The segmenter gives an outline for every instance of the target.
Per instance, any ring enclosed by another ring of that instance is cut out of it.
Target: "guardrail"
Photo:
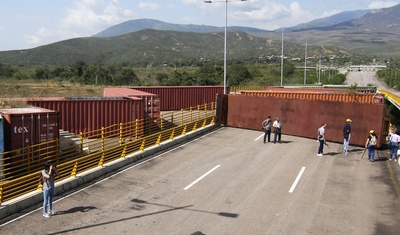
[[[378,91],[378,92],[384,95],[387,100],[388,100],[399,109],[400,109],[400,98],[398,96],[391,93],[387,91],[381,90]]]
[[[143,151],[147,148],[160,144],[165,141],[172,140],[176,137],[206,126],[214,123],[215,119],[215,103],[199,105],[195,108],[183,109],[179,111],[163,113],[156,119],[135,120],[134,122],[120,124],[102,128],[91,132],[81,133],[78,135],[70,134],[54,141],[47,142],[17,150],[1,153],[0,164],[0,204],[36,190],[42,190],[42,186],[39,182],[39,176],[45,162],[51,162],[55,163],[60,174],[56,181],[59,181],[71,177],[75,177],[79,173],[99,167],[101,167],[105,164],[139,151]]]

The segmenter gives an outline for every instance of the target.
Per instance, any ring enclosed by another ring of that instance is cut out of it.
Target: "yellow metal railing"
[[[386,98],[390,99],[395,102],[399,107],[400,105],[400,98],[398,96],[391,93],[387,91],[382,90],[378,90],[378,94],[379,93],[383,94]]]
[[[60,176],[57,181],[72,177],[82,172],[99,167],[133,153],[143,151],[147,148],[160,144],[165,141],[170,140],[207,125],[214,124],[215,116],[215,103],[199,105],[195,108],[183,109],[179,111],[162,113],[158,119],[150,119],[137,120],[127,123],[123,123],[76,135],[72,135],[55,140],[13,151],[0,153],[3,156],[0,159],[0,203],[11,200],[32,191],[42,189],[39,179],[40,172],[43,168],[44,163],[50,161],[56,163]]]

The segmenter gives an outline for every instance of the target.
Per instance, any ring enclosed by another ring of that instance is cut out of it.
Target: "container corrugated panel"
[[[3,120],[4,120],[2,116],[0,114],[0,179],[4,178],[3,177],[4,172],[3,171],[5,167],[4,166],[4,153],[3,155],[4,149],[4,131]]]
[[[223,94],[224,88],[223,86],[137,86],[133,87],[128,87],[130,88],[154,94],[157,94],[160,98],[160,111],[167,111],[184,109],[192,107],[194,108],[198,105],[202,105],[206,103],[216,102],[216,94]],[[229,87],[227,87],[227,92],[229,95]]]
[[[377,95],[369,93],[363,94],[351,94],[329,93],[328,94],[322,93],[316,93],[294,92],[280,92],[258,91],[241,91],[240,94],[242,95],[249,96],[272,97],[290,99],[298,99],[313,100],[330,101],[345,102],[368,103],[376,103],[381,101],[377,101]]]
[[[78,134],[81,132],[87,132],[101,129],[103,127],[107,127],[116,124],[131,122],[137,119],[139,120],[144,118],[144,111],[145,105],[143,100],[125,99],[120,99],[100,99],[54,100],[28,100],[29,104],[34,106],[41,107],[57,111],[60,113],[60,128],[66,131]]]
[[[6,151],[14,150],[53,140],[59,138],[59,113],[52,110],[41,108],[19,108],[15,109],[0,109],[0,113],[4,119],[4,146]]]
[[[349,90],[336,88],[328,88],[322,87],[312,88],[292,87],[293,88],[275,87],[267,87],[263,90],[265,91],[272,92],[283,92],[294,93],[292,92],[299,93],[335,93],[344,94],[349,93]]]
[[[151,117],[157,119],[160,115],[160,99],[158,95],[134,89],[128,88],[124,87],[126,88],[104,88],[103,92],[103,96],[106,97],[125,97],[131,99],[140,100],[144,100],[145,108],[145,116],[147,117]]]
[[[1,166],[2,157],[1,153],[4,152],[4,125],[3,120],[4,120],[2,116],[0,114],[0,164]]]
[[[336,89],[347,90],[351,89],[361,93],[376,93],[377,89],[377,87],[367,86],[362,86],[352,87],[348,85],[324,85],[320,86],[314,85],[286,85],[288,86],[284,86],[284,88],[306,88],[311,89],[332,88]],[[252,90],[254,89],[249,89]]]
[[[227,99],[225,102],[227,113],[226,123],[221,123],[229,126],[257,130],[262,134],[261,127],[262,121],[269,115],[274,119],[278,116],[282,123],[282,130],[283,134],[312,138],[317,138],[317,130],[323,123],[327,123],[326,136],[328,141],[339,142],[343,142],[343,138],[342,131],[348,117],[353,121],[352,126],[352,131],[351,144],[362,146],[365,144],[370,129],[374,129],[378,136],[380,136],[378,145],[384,143],[384,138],[387,133],[386,128],[388,124],[387,112],[385,111],[385,107],[382,103],[378,104],[339,102],[312,100],[289,99],[270,97],[248,96],[238,96],[226,95]],[[225,107],[223,103],[221,107]]]
[[[135,89],[133,89],[125,87],[120,87],[122,88],[104,88],[103,91],[103,96],[106,97],[130,97],[139,99],[143,97],[156,97],[159,95],[150,93]]]

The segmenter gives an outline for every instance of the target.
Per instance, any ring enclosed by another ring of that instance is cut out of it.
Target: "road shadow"
[[[140,218],[173,211],[180,210],[187,210],[195,212],[213,214],[225,217],[232,218],[238,218],[239,214],[224,212],[216,212],[200,210],[192,209],[193,205],[189,205],[177,207],[168,205],[149,202],[141,199],[132,199],[131,202],[135,204],[131,208],[137,211],[137,208],[144,209],[148,205],[155,205],[160,207],[164,207],[165,209],[150,213],[137,215],[120,219],[94,224],[64,230],[55,232],[48,233],[48,235],[58,234],[73,233],[86,229],[96,227],[108,225],[108,224],[119,223],[123,221],[127,221]],[[85,208],[94,209],[96,207],[76,207],[64,212],[72,213],[81,211],[86,212]]]
[[[364,149],[363,148],[359,148],[357,149],[350,149],[349,148],[348,153],[363,153]]]
[[[325,156],[334,156],[342,154],[343,153],[333,152],[327,152],[329,153],[324,153]]]
[[[279,143],[278,141],[275,143],[273,142],[275,141],[267,142],[267,144],[288,144],[294,142],[292,141],[287,141],[281,140]]]
[[[84,213],[94,209],[97,209],[97,207],[91,206],[81,206],[77,207],[71,208],[65,211],[59,211],[55,214],[57,215],[68,214],[70,214],[78,212]]]

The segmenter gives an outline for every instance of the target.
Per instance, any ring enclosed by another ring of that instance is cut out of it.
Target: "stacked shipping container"
[[[139,98],[143,100],[144,102],[145,108],[144,113],[145,111],[145,117],[152,117],[153,119],[157,119],[160,115],[160,99],[157,95],[134,89],[126,88],[104,88],[103,92],[103,96],[106,97],[123,97],[131,99],[135,99]]]
[[[57,150],[57,141],[51,141],[59,138],[59,115],[56,111],[40,108],[19,108],[17,109],[1,109],[0,114],[2,117],[2,128],[3,132],[0,138],[2,142],[1,145],[4,146],[4,151],[9,153],[0,154],[0,179],[7,174],[9,176],[15,173],[20,172],[26,168],[21,165],[27,166],[26,165],[41,167],[43,163],[54,156],[54,154]],[[47,142],[46,146],[41,149],[26,148],[45,142]],[[11,169],[12,173],[5,171]]]
[[[216,98],[217,94],[223,94],[224,86],[136,86],[134,87],[128,87],[128,88],[142,91],[158,95],[161,101],[160,106],[161,111],[170,111],[184,109],[207,103],[216,102]],[[227,92],[229,95],[229,87],[227,87]]]
[[[77,134],[84,132],[89,132],[113,125],[123,123],[132,122],[136,120],[144,119],[144,101],[139,98],[132,98],[128,99],[120,97],[105,98],[101,97],[97,98],[55,98],[37,99],[28,99],[27,103],[34,106],[54,110],[60,113],[60,129]]]
[[[22,148],[40,143],[57,139],[59,136],[59,113],[52,110],[41,108],[18,108],[16,109],[1,109],[0,113],[3,117],[4,133],[4,141],[5,151],[8,151]]]

